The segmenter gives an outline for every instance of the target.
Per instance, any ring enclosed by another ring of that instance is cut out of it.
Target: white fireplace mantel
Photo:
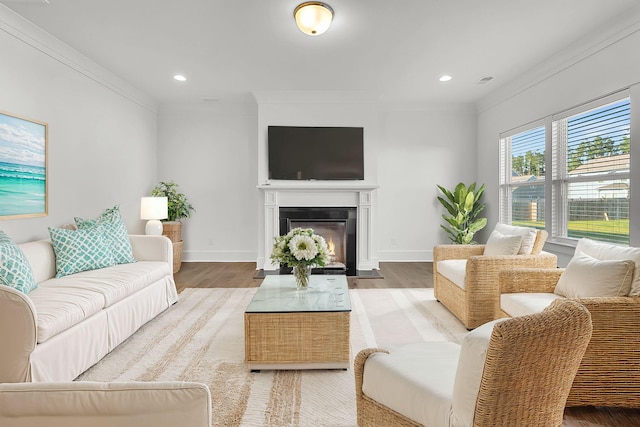
[[[378,268],[378,262],[373,253],[373,238],[375,191],[379,186],[370,184],[346,182],[337,183],[324,181],[287,181],[275,183],[268,183],[257,186],[264,193],[264,243],[257,265],[265,270],[275,270],[276,266],[272,265],[269,257],[271,253],[274,238],[279,235],[279,207],[357,207],[357,228],[356,269],[361,270],[370,270]]]

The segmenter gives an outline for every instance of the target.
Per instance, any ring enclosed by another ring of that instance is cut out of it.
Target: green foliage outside
[[[438,196],[437,198],[447,211],[449,215],[441,215],[447,224],[441,226],[449,235],[450,240],[456,244],[470,244],[477,243],[473,239],[475,233],[485,227],[487,223],[487,218],[477,218],[480,213],[484,210],[485,204],[480,201],[484,192],[485,188],[484,184],[476,190],[476,183],[472,183],[468,187],[463,183],[458,183],[453,192],[451,192],[439,185],[437,186],[445,197]]]
[[[585,140],[575,147],[569,149],[568,158],[568,170],[569,172],[575,169],[593,159],[623,154],[628,154],[630,151],[630,136],[626,134],[618,144],[610,138],[604,138],[597,136],[590,140]],[[540,177],[545,175],[545,154],[542,152],[527,151],[525,154],[512,157],[512,170],[517,174],[521,176],[531,175]]]
[[[568,227],[567,233],[569,238],[579,238],[586,237],[591,239],[613,243],[625,244],[629,244],[629,219],[615,219],[617,220],[585,221],[569,221],[567,225]],[[512,221],[513,225],[532,227],[540,229],[544,229],[544,222],[540,221]]]

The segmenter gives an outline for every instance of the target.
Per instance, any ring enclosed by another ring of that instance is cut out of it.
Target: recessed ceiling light
[[[188,80],[187,79],[185,76],[181,75],[177,75],[173,76],[174,79],[178,81],[182,81],[181,82]]]
[[[446,82],[451,80],[453,78],[449,75],[442,75],[439,79],[440,82]]]

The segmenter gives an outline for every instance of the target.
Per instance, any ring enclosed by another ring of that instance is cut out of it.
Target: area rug
[[[147,324],[97,364],[79,377],[77,381],[195,381],[207,384],[211,390],[213,426],[356,426],[356,412],[353,370],[273,371],[250,372],[244,364],[244,312],[257,288],[217,289],[186,289],[181,293],[179,302]],[[350,291],[352,305],[351,332],[352,358],[361,350],[368,347],[392,348],[405,343],[428,340],[460,342],[467,331],[458,320],[433,298],[433,289],[359,289]]]

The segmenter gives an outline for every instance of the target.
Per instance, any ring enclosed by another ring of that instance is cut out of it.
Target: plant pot
[[[178,221],[170,221],[166,222],[163,222],[163,235],[167,236],[174,243],[181,242],[182,239],[181,236],[182,223]]]
[[[184,241],[180,241],[178,242],[174,242],[173,245],[173,273],[175,274],[180,271],[182,262],[183,242]]]

